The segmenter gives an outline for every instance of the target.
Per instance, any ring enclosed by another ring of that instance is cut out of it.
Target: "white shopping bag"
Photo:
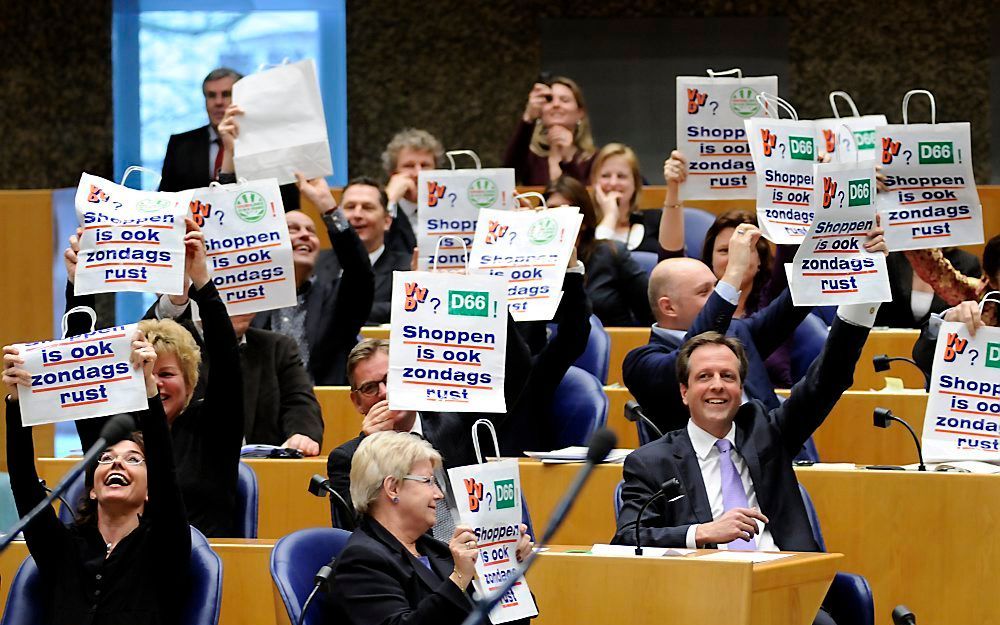
[[[843,91],[833,91],[828,95],[834,117],[815,120],[816,128],[816,140],[820,151],[829,155],[832,163],[845,163],[876,159],[879,155],[875,133],[875,127],[887,125],[885,115],[860,115],[856,105],[850,95]],[[838,97],[845,99],[853,114],[849,117],[841,117],[835,101]]]
[[[243,78],[233,85],[232,101],[245,111],[239,120],[240,132],[234,147],[234,164],[237,176],[251,180],[275,177],[280,185],[295,182],[294,172],[300,172],[308,179],[330,176],[333,172],[324,111],[314,61],[309,59],[300,62],[278,66]]]

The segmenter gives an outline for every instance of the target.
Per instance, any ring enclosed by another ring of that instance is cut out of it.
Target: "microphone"
[[[42,511],[53,503],[84,470],[94,462],[98,455],[136,430],[136,422],[130,414],[124,413],[113,416],[103,427],[97,440],[84,456],[63,478],[50,492],[48,496],[11,527],[7,534],[0,539],[0,552],[4,551],[18,534],[39,515]]]
[[[60,494],[58,498],[62,504],[69,512],[75,521],[77,520],[77,516],[75,511],[66,499]],[[44,479],[40,478],[39,482],[42,487],[47,493],[51,493],[52,489],[48,488]]]
[[[647,417],[639,404],[634,400],[630,400],[625,404],[624,411],[625,418],[629,421],[635,423],[640,420],[655,433],[657,438],[662,438],[663,434],[661,430]]]
[[[561,525],[593,470],[595,465],[603,462],[617,442],[616,435],[606,428],[601,428],[592,435],[584,465],[579,471],[563,497],[553,512],[548,525],[536,548],[523,562],[516,574],[510,575],[491,598],[485,598],[477,602],[473,610],[461,625],[476,625],[484,620],[488,614],[513,587],[517,583],[521,580],[536,558],[539,548],[548,542]]]
[[[636,546],[634,555],[643,556],[640,533],[641,521],[642,517],[648,506],[654,501],[661,497],[667,497],[667,504],[676,501],[683,497],[685,494],[683,487],[675,477],[663,482],[659,490],[643,504],[634,523],[635,537]]]
[[[900,604],[892,610],[892,620],[894,625],[916,625],[916,615],[904,605]]]
[[[876,427],[883,428],[888,428],[892,421],[898,422],[905,426],[909,432],[916,446],[918,455],[919,462],[918,471],[926,471],[926,467],[922,455],[922,450],[919,440],[911,426],[904,420],[893,415],[891,409],[880,407],[875,407],[873,414],[873,423]]]
[[[330,479],[324,479],[320,474],[314,474],[311,478],[309,484],[308,489],[311,494],[318,497],[324,497],[326,493],[330,494],[331,500],[338,504],[346,519],[350,526],[347,530],[353,531],[356,526],[356,518],[353,510],[339,493],[330,486]]]
[[[926,389],[930,388],[930,375],[922,369],[914,360],[904,357],[890,357],[886,354],[880,354],[873,357],[872,362],[875,372],[884,372],[890,370],[890,363],[895,361],[908,362],[919,370],[925,379]]]
[[[297,625],[302,625],[305,618],[306,612],[317,592],[321,590],[325,593],[329,593],[329,579],[333,572],[333,568],[336,559],[334,556],[329,562],[318,570],[314,577],[314,587],[303,604],[301,612],[297,621]]]

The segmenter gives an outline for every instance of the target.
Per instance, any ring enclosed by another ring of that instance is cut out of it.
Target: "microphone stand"
[[[626,403],[624,412],[626,419],[634,423],[641,421],[655,433],[658,438],[662,438],[663,434],[654,422],[647,417],[639,404],[635,400],[631,400]]]
[[[890,370],[890,363],[895,361],[908,362],[919,370],[925,379],[926,390],[930,388],[930,375],[925,371],[912,359],[904,357],[890,357],[886,354],[880,354],[873,357],[872,361],[873,367],[876,372],[884,372]]]
[[[672,478],[662,484],[660,490],[647,500],[643,505],[634,523],[635,539],[636,546],[635,551],[636,556],[643,556],[640,534],[642,516],[650,504],[661,497],[669,497],[668,503],[675,501],[684,496],[684,491],[677,478]]]
[[[331,500],[335,502],[341,509],[350,527],[345,529],[352,532],[356,526],[356,520],[354,512],[339,493],[330,486],[330,479],[324,479],[320,474],[314,474],[310,480],[308,488],[309,492],[315,496],[320,497],[324,497],[324,491],[330,495]]]
[[[306,612],[312,601],[317,593],[328,581],[333,572],[333,568],[335,561],[334,557],[330,562],[319,569],[314,578],[315,583],[314,587],[303,604],[299,617],[297,620],[297,625],[303,625],[305,618]],[[325,593],[328,589],[323,589]]]
[[[873,422],[876,427],[884,428],[888,428],[891,422],[894,421],[901,423],[909,432],[917,449],[919,463],[918,467],[918,471],[926,471],[926,467],[922,455],[922,450],[920,442],[913,429],[906,421],[894,415],[890,409],[880,407],[876,407],[873,413]]]

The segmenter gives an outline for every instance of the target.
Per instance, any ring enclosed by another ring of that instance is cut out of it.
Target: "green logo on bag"
[[[471,203],[477,207],[482,208],[488,208],[494,205],[499,195],[497,187],[495,183],[490,179],[484,177],[473,180],[470,184],[467,190],[468,198]]]
[[[985,363],[987,367],[996,368],[1000,368],[1000,343],[988,343],[986,351],[986,361]]]
[[[448,291],[448,297],[449,315],[488,317],[489,297],[488,292],[471,291]]]
[[[920,164],[954,164],[954,150],[952,142],[918,142],[918,155]]]
[[[172,202],[162,199],[156,199],[150,198],[139,200],[136,204],[136,209],[141,212],[155,212],[166,211],[170,209],[172,205]]]
[[[243,191],[236,199],[234,203],[234,210],[239,218],[248,223],[255,223],[261,220],[265,216],[267,208],[267,204],[263,196],[254,191]]]
[[[732,112],[741,117],[747,118],[752,117],[760,111],[760,106],[756,99],[757,93],[755,90],[749,87],[741,87],[732,92],[729,100],[729,104]]]
[[[814,161],[814,139],[811,137],[803,137],[789,136],[789,146],[792,159]]]
[[[513,508],[515,505],[515,491],[513,478],[506,480],[500,480],[495,482],[495,500],[497,509]]]
[[[850,180],[848,188],[849,192],[849,206],[869,206],[871,203],[871,181],[868,179],[862,179],[860,180]]]
[[[864,130],[862,131],[856,131],[853,133],[856,144],[859,151],[875,149],[875,130]]]
[[[539,245],[543,245],[552,241],[558,233],[558,222],[554,219],[550,217],[543,217],[530,224],[528,231],[528,238],[534,244]]]

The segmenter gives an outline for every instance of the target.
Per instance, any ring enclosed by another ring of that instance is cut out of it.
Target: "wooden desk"
[[[851,388],[855,390],[878,390],[885,387],[885,376],[903,379],[904,387],[912,389],[925,389],[925,380],[920,370],[910,364],[901,362],[893,363],[889,371],[882,373],[875,372],[871,361],[875,355],[886,354],[892,357],[900,356],[910,358],[913,346],[920,332],[916,330],[873,330],[867,340],[855,370],[854,382]]]
[[[886,471],[843,471],[803,468],[796,470],[800,482],[808,489],[817,509],[828,550],[846,554],[840,570],[865,575],[873,589],[877,625],[891,625],[890,611],[901,602],[917,614],[921,623],[959,624],[997,623],[994,583],[1000,575],[1000,520],[995,502],[1000,500],[1000,476]]]
[[[314,392],[319,403],[324,423],[324,431],[320,457],[326,458],[331,451],[343,443],[358,436],[361,429],[362,417],[356,410],[350,398],[350,388],[346,386],[315,386]]]
[[[622,465],[618,464],[597,465],[565,521],[553,538],[552,543],[569,544],[582,544],[609,543],[615,533],[616,527],[614,518],[613,495],[616,486],[622,479]],[[565,493],[570,483],[580,468],[580,464],[546,464],[530,459],[520,459],[519,464],[521,484],[536,534],[542,532],[549,522],[552,512]]]

